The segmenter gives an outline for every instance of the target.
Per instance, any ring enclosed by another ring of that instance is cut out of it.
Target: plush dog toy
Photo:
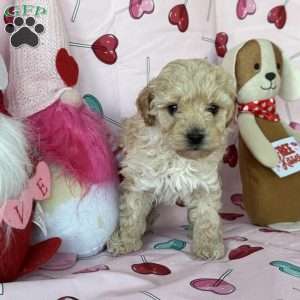
[[[279,162],[279,156],[271,144],[276,141],[293,135],[299,141],[299,133],[282,121],[276,111],[276,96],[280,96],[284,101],[293,101],[300,97],[300,71],[293,67],[289,61],[275,44],[267,40],[257,39],[259,40],[250,40],[229,51],[223,61],[224,68],[235,77],[238,91],[238,123],[240,134],[239,146],[240,154],[240,169],[243,188],[243,200],[249,216],[253,223],[260,225],[266,225],[281,222],[291,222],[300,220],[300,172],[281,179],[272,170]]]
[[[45,195],[41,196],[37,184],[42,184],[42,178],[48,170],[44,164],[40,164],[36,171],[36,175],[29,179],[32,169],[31,163],[28,155],[29,149],[23,124],[7,115],[3,105],[2,91],[0,94],[0,101],[1,105],[0,118],[0,222],[0,282],[7,282],[15,280],[19,277],[35,270],[41,265],[47,262],[55,253],[60,245],[60,239],[52,239],[33,246],[30,245],[32,234],[32,212],[34,208],[34,202],[35,198],[41,198],[38,200],[45,200],[48,194],[45,189]],[[0,90],[4,90],[7,85],[7,71],[2,57],[0,57]],[[41,188],[46,188],[46,183],[44,186],[40,185]]]
[[[39,43],[31,48],[30,40],[26,40],[27,36],[19,37],[24,43],[18,47],[11,46],[11,84],[8,90],[9,101],[7,108],[12,115],[21,118],[25,118],[33,134],[32,144],[36,147],[37,156],[48,163],[52,171],[53,189],[49,201],[42,203],[44,223],[47,231],[46,237],[60,236],[63,241],[60,251],[74,253],[81,257],[91,256],[100,252],[114,230],[118,219],[118,195],[117,190],[118,180],[116,164],[107,139],[108,132],[103,120],[87,106],[83,102],[78,92],[74,88],[78,81],[79,71],[78,65],[70,53],[68,45],[69,44],[58,1],[54,0],[26,0],[21,2],[31,8],[39,6],[44,13],[38,16],[29,14],[24,21],[30,24],[34,22],[43,32],[39,37]],[[41,240],[46,238],[41,232],[36,239]],[[14,23],[22,22],[16,17]],[[19,1],[14,2],[18,5]]]

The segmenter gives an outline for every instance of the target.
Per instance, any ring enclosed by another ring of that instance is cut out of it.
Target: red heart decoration
[[[249,245],[243,245],[239,247],[230,251],[229,255],[229,259],[231,260],[240,259],[245,257],[251,255],[251,254],[264,249],[263,247],[253,247]]]
[[[215,41],[215,46],[217,54],[220,57],[224,57],[227,52],[227,44],[229,39],[227,33],[223,32],[219,32],[221,33],[217,33]]]
[[[231,196],[231,200],[233,204],[239,207],[244,210],[245,209],[244,206],[242,196],[242,194],[235,194]]]
[[[220,217],[225,220],[232,221],[233,221],[244,216],[243,214],[231,213],[219,213]]]
[[[188,29],[189,23],[189,17],[187,9],[185,5],[183,4],[182,4],[174,6],[170,11],[169,16],[169,22],[173,25],[177,25],[179,31],[184,32]]]
[[[201,279],[196,279],[191,282],[190,285],[194,288],[198,290],[204,291],[211,292],[218,295],[227,295],[231,294],[236,290],[235,286],[221,279],[214,278],[199,278]]]
[[[4,101],[4,97],[2,91],[0,91],[0,113],[4,114],[9,116],[9,114],[6,109],[5,106]]]
[[[238,151],[235,145],[233,144],[229,146],[228,146],[226,150],[225,155],[223,157],[223,161],[224,163],[229,165],[232,168],[236,167],[236,166],[238,162]]]
[[[290,232],[279,230],[274,229],[270,228],[263,228],[259,229],[260,232],[269,233],[285,233],[289,234]]]
[[[136,264],[132,265],[132,270],[137,273],[145,275],[152,274],[157,275],[161,275],[161,276],[170,274],[171,272],[169,268],[160,264],[144,262],[145,263]]]
[[[268,15],[268,22],[272,23],[276,24],[275,25],[278,29],[282,29],[285,25],[287,20],[287,14],[286,9],[284,5],[279,5],[281,6],[277,6],[271,9]]]
[[[4,14],[4,23],[7,24],[13,24],[14,18],[14,16],[12,16],[15,12],[15,6],[12,6],[8,7],[5,11],[5,13],[9,13],[11,15],[7,16],[8,15]]]
[[[77,271],[73,273],[71,273],[76,275],[78,274],[93,273],[101,271],[111,270],[110,269],[107,265],[99,264],[101,265],[98,265],[91,267],[83,269],[79,271]]]
[[[79,72],[79,68],[77,63],[74,58],[70,55],[69,56],[68,52],[65,48],[61,48],[58,52],[57,54],[56,61],[56,68],[62,79],[68,87],[71,87],[75,86],[78,80]]]
[[[118,55],[117,57],[116,49],[118,46],[119,42],[116,36],[115,36],[111,34],[107,34],[102,36],[93,43],[92,48],[93,51],[98,59],[103,62],[107,64],[113,64],[117,61]]]

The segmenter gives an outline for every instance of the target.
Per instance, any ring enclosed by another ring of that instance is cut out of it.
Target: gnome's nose
[[[77,90],[73,88],[69,88],[64,91],[63,91],[61,95],[60,100],[65,103],[76,107],[80,106],[82,104],[82,100],[81,96]]]

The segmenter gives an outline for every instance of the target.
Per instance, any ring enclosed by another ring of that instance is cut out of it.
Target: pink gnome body
[[[11,65],[12,83],[8,90],[9,101],[7,105],[8,111],[14,116],[24,118],[31,129],[33,137],[32,142],[35,146],[37,158],[45,161],[51,166],[53,184],[52,194],[48,202],[42,203],[44,224],[46,229],[46,237],[59,236],[63,241],[59,251],[76,253],[80,257],[86,257],[96,254],[102,250],[117,224],[118,218],[118,180],[116,163],[108,142],[108,131],[103,120],[85,104],[79,94],[74,88],[78,80],[78,65],[69,52],[66,32],[57,0],[24,0],[23,4],[42,7],[44,13],[39,16],[35,16],[36,22],[44,26],[44,33],[40,35],[40,43],[34,47],[26,45],[16,48],[11,46]],[[45,239],[45,233],[37,232],[36,240]]]

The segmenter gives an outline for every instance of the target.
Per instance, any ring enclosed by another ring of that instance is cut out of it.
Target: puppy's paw
[[[108,252],[116,256],[121,255],[128,254],[128,253],[137,251],[141,249],[143,245],[143,244],[141,240],[129,238],[125,238],[121,235],[120,231],[116,231],[112,236],[110,240],[107,244],[107,248]]]
[[[200,244],[196,242],[194,242],[192,246],[192,250],[195,255],[200,258],[207,260],[214,260],[222,258],[225,256],[225,247],[223,243],[224,242],[210,243],[202,243]]]

